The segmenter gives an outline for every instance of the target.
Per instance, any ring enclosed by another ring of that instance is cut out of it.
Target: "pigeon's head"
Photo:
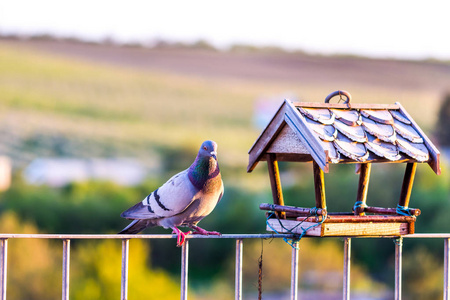
[[[220,175],[219,165],[217,159],[217,145],[214,141],[208,140],[203,142],[200,148],[197,156],[195,160],[189,169],[188,174],[190,180],[196,188],[203,189],[207,181]]]
[[[213,142],[215,141],[208,140],[206,141],[204,141],[201,146],[199,152],[199,156],[204,157],[211,157],[217,160],[217,143]]]

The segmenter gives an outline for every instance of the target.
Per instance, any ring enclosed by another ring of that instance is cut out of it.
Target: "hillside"
[[[164,46],[151,48],[137,47],[131,47],[103,44],[90,44],[72,41],[38,40],[28,40],[22,41],[8,41],[16,46],[74,58],[80,58],[96,64],[103,63],[134,68],[142,70],[226,80],[239,80],[291,85],[299,83],[313,85],[346,85],[381,88],[435,91],[447,88],[450,77],[450,64],[443,62],[425,62],[371,59],[361,57],[329,56],[318,56],[310,55],[300,52],[286,52],[281,49],[252,48],[243,46],[237,46],[228,51],[220,51],[206,47],[184,46]]]
[[[210,138],[219,142],[222,162],[228,166],[245,167],[247,160],[247,151],[260,132],[253,124],[255,102],[262,99],[280,103],[285,96],[307,101],[322,101],[329,92],[339,89],[351,91],[355,102],[402,103],[421,125],[430,133],[434,124],[439,103],[450,82],[450,63],[377,60],[353,57],[330,57],[242,48],[238,50],[225,52],[208,49],[180,47],[151,48],[98,45],[67,41],[23,40],[2,39],[0,43],[0,132],[0,151],[13,157],[16,164],[20,166],[37,156],[65,155],[74,156],[135,156],[151,164],[151,158],[162,151],[176,152],[183,148],[193,153],[203,139]]]

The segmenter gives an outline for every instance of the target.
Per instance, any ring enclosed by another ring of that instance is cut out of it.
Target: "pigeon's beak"
[[[214,158],[216,161],[217,159],[217,152],[215,151],[211,151],[210,154],[210,156]]]

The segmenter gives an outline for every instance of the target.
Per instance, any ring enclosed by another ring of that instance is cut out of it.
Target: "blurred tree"
[[[419,245],[418,247],[409,252],[405,253],[403,261],[403,269],[405,290],[405,298],[413,300],[428,299],[442,299],[443,295],[442,280],[443,269],[442,262],[438,259],[427,249]]]
[[[61,282],[61,272],[56,270],[61,269],[61,253],[60,248],[55,244],[43,239],[11,239],[8,244],[8,299],[16,300],[25,299],[33,300],[46,299],[57,299],[61,294],[61,287],[54,283]],[[12,212],[2,213],[0,220],[0,232],[9,233],[38,233],[36,227],[28,222],[24,222]]]
[[[438,115],[438,119],[436,127],[436,135],[441,145],[448,147],[450,146],[450,93],[448,93],[444,98],[444,99],[441,104]]]
[[[77,250],[72,256],[71,299],[113,299],[119,297],[121,284],[121,246],[120,241],[108,240],[103,241],[78,244]],[[129,280],[128,293],[129,299],[175,299],[179,298],[179,285],[176,281],[172,280],[166,272],[159,270],[150,269],[147,260],[150,250],[143,240],[132,240],[130,242],[129,265]]]
[[[73,183],[63,188],[54,189],[44,186],[31,186],[14,179],[11,189],[0,195],[0,210],[5,217],[14,211],[20,220],[30,220],[42,231],[48,233],[113,233],[123,228],[128,222],[119,217],[120,212],[138,201],[160,184],[157,180],[149,181],[138,187],[122,187],[106,182]],[[249,189],[242,186],[229,184],[222,200],[209,217],[204,219],[201,224],[205,228],[226,233],[265,233],[265,213],[258,208],[260,203],[272,201],[270,189]],[[437,232],[447,230],[449,222],[446,213],[450,207],[449,195],[450,183],[446,166],[442,164],[442,175],[438,177],[424,164],[417,173],[411,201],[413,205],[423,210],[416,224],[417,232]],[[213,289],[227,295],[223,282],[225,271],[234,265],[234,242],[229,240],[212,240],[203,239],[191,241],[190,281],[194,288],[209,286],[208,290],[202,290],[200,298],[207,299]],[[120,259],[116,261],[115,255],[120,255],[120,245],[105,246],[101,243],[89,244],[86,250],[80,242],[73,242],[73,258],[79,260],[86,273],[85,286],[78,292],[83,296],[102,294],[107,285],[114,285],[120,272]],[[391,240],[381,239],[357,239],[353,241],[352,270],[353,289],[359,286],[379,286],[366,273],[382,281],[387,285],[393,284],[390,266],[394,248]],[[340,244],[326,238],[316,243],[315,239],[306,239],[301,241],[301,263],[304,268],[302,281],[307,287],[333,290],[335,287],[322,284],[322,279],[328,276],[337,276],[342,267],[342,253]],[[337,166],[325,178],[330,211],[350,211],[355,200],[358,177],[354,172],[354,165]],[[395,205],[399,195],[404,165],[374,165],[368,199],[369,204],[391,207]],[[282,176],[283,190],[287,205],[314,206],[314,195],[311,168],[299,168],[285,165]],[[161,268],[175,276],[179,274],[179,249],[174,246],[174,240],[156,240],[150,242],[153,250],[139,254],[142,264],[139,268],[144,268],[151,272],[150,268]],[[266,271],[281,281],[273,289],[289,286],[290,271],[275,262],[284,264],[290,260],[290,248],[281,241],[276,240],[265,247]],[[243,268],[255,273],[261,244],[257,241],[247,241],[243,251],[254,251],[243,261],[251,263]],[[102,265],[103,253],[109,246],[113,252],[103,257],[111,262],[105,269],[112,268],[110,275],[99,272],[100,268],[90,256],[100,257],[98,264]],[[37,232],[36,227],[21,226],[17,220],[17,229],[10,227],[3,232]],[[245,277],[246,286],[255,289],[256,278]],[[440,241],[436,240],[439,245],[431,250],[435,256],[442,255]],[[58,253],[54,268],[60,269],[60,247],[53,253]],[[147,233],[170,233],[165,229],[151,228]],[[411,251],[421,243],[411,239]],[[326,262],[314,261],[318,257],[326,257]],[[56,280],[60,282],[60,272],[56,271]],[[101,284],[96,281],[99,277],[107,283]],[[51,247],[52,243],[35,247]],[[21,241],[12,240],[11,245]],[[232,289],[233,281],[227,286]],[[235,278],[228,273],[227,278]],[[365,266],[365,271],[361,268],[356,266]],[[270,289],[269,283],[265,288]],[[267,257],[273,262],[269,263]]]
[[[46,186],[31,186],[16,180],[9,191],[0,195],[0,208],[4,210],[13,211],[21,218],[33,221],[41,231],[48,233],[106,233],[117,232],[129,222],[119,217],[120,213],[146,195],[139,195],[137,189],[121,187],[113,183],[101,182],[73,183],[61,189],[50,188]]]

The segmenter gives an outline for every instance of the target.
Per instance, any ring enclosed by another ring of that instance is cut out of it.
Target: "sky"
[[[356,1],[352,0],[326,1],[279,0],[275,1],[235,0],[220,1],[206,0],[173,1],[133,0],[122,1],[110,0],[38,0],[0,0],[0,34],[50,34],[62,37],[75,37],[91,40],[102,40],[108,37],[120,42],[140,42],[148,44],[157,40],[191,43],[200,40],[204,40],[219,48],[225,49],[234,44],[242,44],[260,46],[276,46],[291,50],[301,50],[312,53],[327,54],[348,54],[382,58],[419,59],[437,59],[450,60],[450,1],[445,0],[407,1],[400,0]]]

